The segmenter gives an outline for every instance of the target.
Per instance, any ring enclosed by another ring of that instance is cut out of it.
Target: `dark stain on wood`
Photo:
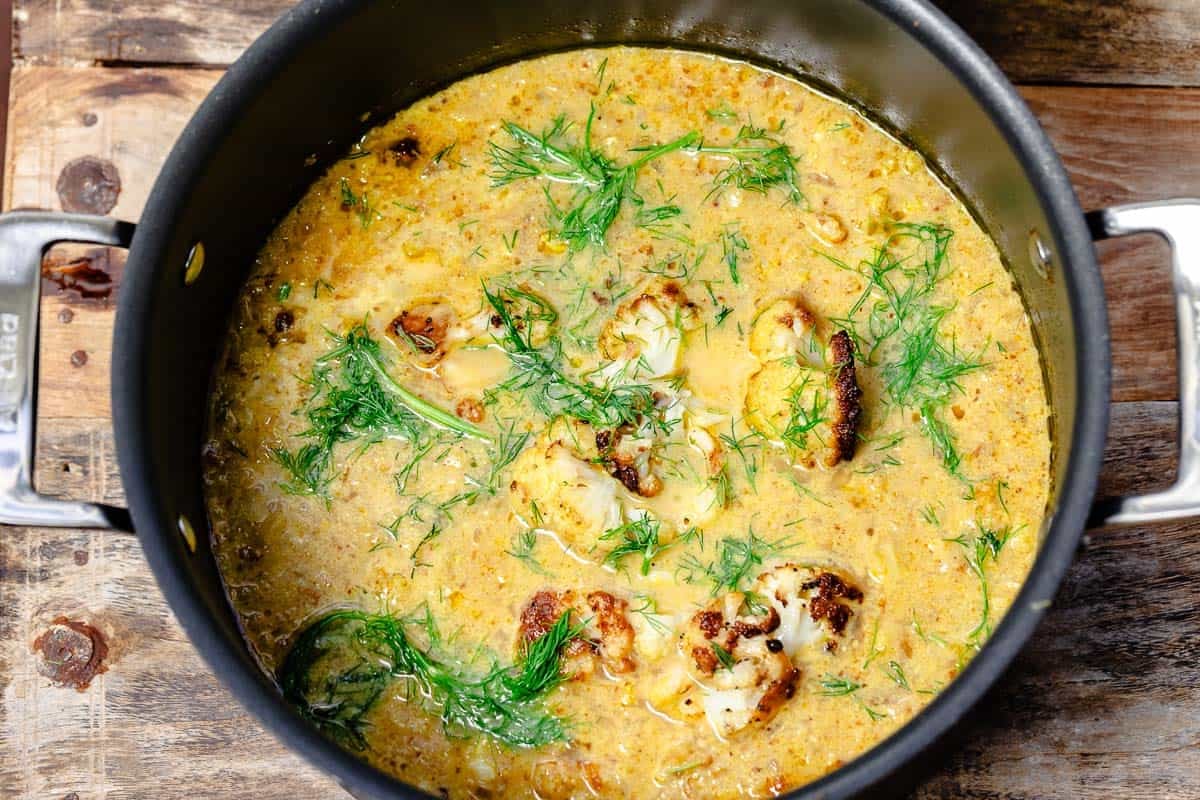
[[[106,671],[108,666],[104,663],[108,655],[108,646],[102,633],[88,623],[61,616],[54,619],[49,628],[34,640],[33,648],[41,657],[38,662],[38,671],[57,685],[83,691],[90,685],[95,676]]]
[[[174,97],[183,97],[184,93],[173,84],[169,76],[162,73],[145,70],[132,70],[121,74],[116,79],[97,85],[88,91],[87,96],[96,98],[117,99],[133,95],[158,94]]]
[[[108,248],[89,248],[80,256],[64,258],[52,252],[43,259],[41,270],[43,293],[57,293],[69,302],[106,304],[118,286],[124,263],[123,254],[113,258],[113,253],[122,253]],[[58,316],[61,322],[71,322],[73,314],[68,317]]]
[[[115,207],[121,191],[121,180],[116,166],[110,161],[90,156],[84,156],[73,160],[64,167],[57,180],[56,189],[63,211],[105,215]]]

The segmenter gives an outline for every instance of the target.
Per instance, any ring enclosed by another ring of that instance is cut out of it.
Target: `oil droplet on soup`
[[[369,134],[313,186],[265,243],[236,308],[211,400],[205,479],[216,555],[248,641],[291,702],[330,738],[406,782],[451,796],[755,797],[797,787],[847,762],[905,724],[960,672],[1006,611],[1032,563],[1047,502],[1050,447],[1045,390],[1029,319],[994,244],[920,158],[846,105],[779,74],[701,54],[633,48],[562,52],[471,77],[415,104]]]

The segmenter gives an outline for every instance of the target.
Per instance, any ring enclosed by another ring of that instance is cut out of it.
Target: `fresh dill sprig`
[[[629,611],[640,615],[652,629],[660,635],[665,636],[672,631],[667,619],[660,613],[655,599],[649,595],[639,594],[633,597],[638,601],[638,605],[629,605]]]
[[[703,563],[693,554],[688,553],[680,563],[681,577],[689,583],[702,578],[711,582],[711,593],[714,597],[724,591],[738,591],[744,582],[763,565],[765,559],[778,554],[796,544],[794,539],[787,537],[772,541],[758,537],[751,527],[744,538],[724,538],[717,544],[717,557],[713,562]]]
[[[290,296],[292,288],[292,284],[289,282],[283,282],[279,287],[277,293],[277,300],[281,303],[285,302]]]
[[[344,209],[355,211],[364,230],[368,228],[374,219],[375,215],[375,210],[371,205],[365,191],[361,194],[355,194],[347,177],[341,177],[339,184],[341,204]]]
[[[731,421],[729,433],[719,434],[719,438],[724,447],[737,457],[742,464],[745,477],[751,489],[757,492],[757,475],[761,465],[759,452],[765,441],[763,435],[756,431],[752,431],[742,436],[738,436],[736,431],[735,422]]]
[[[709,197],[730,186],[766,195],[772,188],[780,188],[784,193],[787,201],[798,205],[804,198],[799,186],[796,167],[798,160],[788,145],[768,133],[766,129],[749,124],[743,125],[729,144],[718,146],[701,144],[695,148],[696,152],[723,157],[731,163],[715,176]]]
[[[949,272],[948,249],[954,232],[946,226],[930,223],[893,223],[893,230],[887,241],[855,270],[866,280],[866,287],[843,320],[833,320],[850,331],[864,363],[879,366],[884,383],[884,397],[894,406],[918,412],[922,430],[949,473],[966,482],[955,435],[943,412],[953,396],[962,391],[960,378],[985,366],[980,354],[964,353],[941,333],[942,323],[952,308],[935,303],[934,290]],[[825,257],[843,269],[851,268],[829,255]]]
[[[537,541],[537,531],[533,528],[522,528],[514,538],[514,544],[511,550],[504,551],[509,555],[525,564],[530,570],[538,574],[545,575],[550,574],[537,559],[535,553]]]
[[[896,660],[890,660],[883,671],[897,686],[907,691],[912,691],[909,681],[901,665]]]
[[[655,411],[652,386],[645,384],[596,385],[570,376],[564,371],[561,341],[554,335],[549,336],[545,345],[535,346],[533,340],[535,323],[548,321],[546,310],[530,301],[531,296],[512,289],[503,289],[494,294],[485,287],[485,297],[502,325],[496,341],[507,352],[514,373],[497,388],[502,390],[524,394],[538,412],[550,419],[564,415],[589,423],[598,429],[613,428],[623,424],[637,424],[644,415],[648,416]]]
[[[720,241],[722,249],[722,259],[728,270],[733,284],[740,285],[741,279],[739,268],[740,256],[742,252],[749,252],[750,246],[746,239],[741,235],[739,226],[735,223],[726,226],[720,235]]]
[[[967,635],[968,643],[978,645],[991,634],[990,611],[991,607],[989,582],[987,572],[988,562],[996,563],[1004,546],[1020,528],[1013,529],[1010,525],[1003,528],[990,528],[981,523],[977,523],[975,536],[969,538],[966,534],[961,534],[957,537],[944,539],[962,546],[967,566],[979,581],[981,596],[981,619],[978,625]]]
[[[732,671],[736,663],[732,654],[718,643],[713,640],[710,645],[719,663],[721,668]]]
[[[474,676],[433,656],[430,652],[441,642],[432,615],[404,619],[390,615],[343,609],[326,614],[308,626],[292,646],[277,676],[286,699],[326,734],[354,750],[367,748],[367,715],[388,688],[401,681],[411,700],[422,702],[439,715],[448,734],[460,736],[475,733],[486,735],[511,748],[532,748],[568,739],[566,723],[546,710],[539,700],[562,681],[561,664],[563,648],[580,633],[565,613],[545,635],[528,645],[517,664],[506,667],[495,664],[483,676]],[[423,649],[412,640],[405,629],[414,625],[425,631],[429,646]]]
[[[845,696],[852,697],[873,722],[883,719],[886,715],[873,709],[862,700],[858,693],[865,685],[846,678],[826,673],[819,681],[820,688],[815,694],[830,697],[841,697]]]
[[[310,427],[298,436],[310,440],[295,451],[276,447],[272,454],[291,476],[283,488],[291,493],[326,496],[334,449],[340,443],[358,441],[361,451],[387,437],[406,439],[418,450],[427,439],[439,432],[457,437],[469,437],[490,443],[492,438],[480,429],[419,397],[395,381],[386,368],[378,342],[374,340],[364,323],[359,323],[343,336],[331,335],[336,346],[317,360],[308,381],[313,391],[303,410]]]
[[[820,440],[819,427],[829,420],[826,413],[829,401],[829,396],[823,381],[816,378],[816,370],[803,369],[800,379],[790,387],[787,402],[789,416],[783,429],[779,434],[780,440],[796,450],[808,450],[810,435]]]
[[[547,198],[558,227],[557,234],[573,253],[587,246],[603,248],[608,230],[615,220],[625,200],[636,195],[637,173],[642,167],[665,154],[692,146],[700,137],[693,131],[665,144],[635,149],[640,155],[628,164],[621,166],[597,150],[592,141],[592,130],[597,110],[594,103],[584,126],[581,140],[574,144],[566,143],[566,135],[572,126],[561,114],[538,135],[510,121],[502,122],[502,128],[512,142],[508,146],[489,141],[489,153],[492,164],[492,186],[503,186],[519,180],[536,179],[572,185],[575,190],[564,208],[559,206],[546,190]]]
[[[599,537],[599,541],[614,541],[618,543],[604,556],[603,563],[617,567],[627,555],[641,555],[640,573],[647,576],[655,558],[670,547],[673,543],[661,544],[660,539],[661,523],[644,513],[640,518],[606,531]]]

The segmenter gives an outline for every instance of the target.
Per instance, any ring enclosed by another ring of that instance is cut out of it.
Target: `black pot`
[[[1181,251],[1200,246],[1185,223],[1200,207],[1182,201],[1109,210],[1085,220],[1056,153],[1013,87],[967,35],[923,0],[813,0],[785,3],[714,0],[633,0],[569,4],[547,0],[490,3],[466,0],[440,7],[395,0],[308,0],[279,20],[231,68],[189,123],[162,170],[130,245],[113,344],[113,407],[121,472],[137,532],[163,593],[200,652],[235,695],[276,735],[356,793],[374,798],[420,796],[324,739],[289,707],[246,649],[210,550],[200,464],[209,382],[234,301],[264,238],[317,176],[361,134],[404,106],[473,72],[546,51],[621,42],[712,50],[809,78],[861,104],[876,119],[932,157],[996,239],[1020,286],[1041,345],[1053,411],[1053,490],[1040,553],[1021,593],[982,651],[932,704],[896,734],[856,760],[789,796],[837,798],[896,789],[896,772],[910,769],[992,686],[1030,636],[1056,591],[1089,516],[1108,420],[1110,361],[1105,301],[1087,221],[1097,236],[1155,230],[1176,244],[1184,444],[1177,487],[1154,497],[1120,500],[1099,515],[1120,522],[1192,514],[1199,495],[1195,307],[1200,298],[1179,263]],[[39,258],[50,242],[69,240],[128,245],[133,226],[101,218],[25,212],[0,217],[0,500],[0,521],[21,525],[129,526],[129,516],[119,509],[40,498],[30,485]]]

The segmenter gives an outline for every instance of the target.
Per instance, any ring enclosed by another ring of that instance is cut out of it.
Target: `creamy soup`
[[[1047,502],[1050,446],[1045,388],[1028,316],[994,244],[921,158],[848,106],[788,77],[718,57],[665,50],[621,48],[565,52],[514,64],[455,83],[374,129],[307,192],[265,243],[235,310],[212,398],[205,476],[215,550],[248,642],[290,703],[335,741],[404,781],[448,797],[762,797],[800,786],[851,760],[907,722],[962,670],[1010,605],[1033,561]]]

